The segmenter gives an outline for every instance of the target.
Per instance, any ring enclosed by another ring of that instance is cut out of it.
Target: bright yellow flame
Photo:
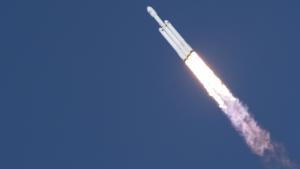
[[[233,98],[232,95],[228,89],[223,85],[221,81],[214,73],[198,55],[194,52],[192,52],[185,62],[186,64],[204,87],[206,89],[210,96],[212,96],[219,105],[221,108],[225,106],[225,104],[222,98],[220,97],[224,97]],[[222,96],[218,95],[222,93]]]
[[[270,136],[268,132],[263,129],[259,127],[255,121],[248,112],[246,107],[242,105],[238,99],[234,97],[227,87],[223,83],[200,57],[193,51],[190,56],[186,59],[185,63],[197,78],[204,87],[210,96],[216,101],[219,106],[223,111],[229,118],[234,126],[240,133],[245,139],[247,143],[255,153],[259,155],[263,155],[266,150],[272,150],[273,147],[270,141]]]

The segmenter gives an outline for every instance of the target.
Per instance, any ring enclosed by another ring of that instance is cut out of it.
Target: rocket
[[[278,162],[282,164],[282,168],[296,168],[290,160],[285,156],[281,152],[281,147],[274,144],[270,137],[270,133],[266,130],[260,127],[255,120],[248,111],[246,107],[240,102],[238,98],[234,96],[223,82],[205,62],[186,42],[168,20],[163,21],[152,7],[148,6],[147,9],[148,13],[156,20],[159,25],[159,31],[162,35],[174,49],[179,56],[203,86],[209,96],[217,103],[219,107],[229,119],[236,130],[243,136],[245,141],[254,153],[262,157],[266,157],[271,155],[270,160],[276,160],[272,162]]]
[[[148,6],[147,9],[148,13],[155,19],[160,26],[159,31],[162,35],[174,49],[181,59],[185,61],[193,51],[193,50],[190,46],[182,37],[178,32],[168,20],[162,21],[162,20],[158,15],[154,9],[150,6]]]

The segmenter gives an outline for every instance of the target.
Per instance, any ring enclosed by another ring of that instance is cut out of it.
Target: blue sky
[[[158,26],[146,12],[146,5],[152,5],[163,18],[170,20],[187,41],[194,48],[225,82],[235,95],[247,105],[259,124],[269,131],[274,139],[284,144],[290,157],[296,162],[300,162],[299,105],[300,68],[299,64],[300,14],[299,3],[288,1],[277,2],[275,1],[265,2],[254,0],[250,2],[232,1],[192,1],[155,1],[137,0],[125,1],[91,0],[81,1],[77,0],[21,1],[12,0],[0,2],[0,45],[1,105],[0,128],[1,132],[0,168],[49,169],[58,168],[121,169],[197,169],[201,168],[210,169],[226,168],[231,169],[263,169],[262,160],[252,153],[214,102],[206,93],[169,45],[158,32]]]

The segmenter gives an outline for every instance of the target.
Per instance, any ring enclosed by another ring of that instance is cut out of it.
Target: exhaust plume
[[[296,167],[288,158],[283,151],[283,147],[278,144],[273,143],[270,137],[270,133],[264,129],[259,126],[255,120],[248,111],[246,107],[237,99],[215,74],[199,56],[194,52],[192,52],[185,61],[185,63],[201,83],[204,87],[208,93],[217,103],[220,108],[230,120],[233,126],[239,133],[244,139],[246,143],[252,151],[254,153],[259,156],[264,157],[265,161],[269,163],[279,163],[282,167],[291,169]]]

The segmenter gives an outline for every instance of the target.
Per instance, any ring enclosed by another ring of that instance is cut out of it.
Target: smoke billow
[[[285,152],[283,146],[272,141],[269,132],[259,126],[255,120],[248,111],[246,106],[243,105],[230,91],[215,74],[207,65],[197,54],[198,53],[192,52],[185,62],[187,65],[202,84],[210,96],[216,101],[218,105],[230,120],[233,126],[239,133],[244,139],[246,143],[252,151],[254,153],[263,158],[264,162],[270,167],[279,169],[283,168],[290,169],[296,169],[296,165],[291,162]]]
[[[272,169],[298,169],[298,167],[294,162],[289,159],[286,151],[283,145],[273,141],[272,144],[273,148],[270,150],[265,151],[265,152],[263,155],[263,161],[266,167]]]
[[[258,125],[248,112],[246,108],[242,105],[240,101],[236,99],[236,100],[229,101],[225,98],[223,98],[227,101],[225,101],[225,106],[221,107],[221,108],[225,113],[230,120],[235,129],[243,136],[247,144],[254,153],[258,155],[262,156],[266,150],[271,150],[274,148],[273,147],[270,141],[270,134],[266,131],[258,126]]]
[[[271,140],[270,133],[259,126],[255,120],[248,111],[246,107],[238,99],[233,101],[225,101],[225,106],[221,108],[229,118],[235,128],[245,140],[247,144],[254,153],[262,157],[265,164],[267,168],[274,169],[297,169],[296,164],[293,163],[288,157],[285,149],[282,145]]]

